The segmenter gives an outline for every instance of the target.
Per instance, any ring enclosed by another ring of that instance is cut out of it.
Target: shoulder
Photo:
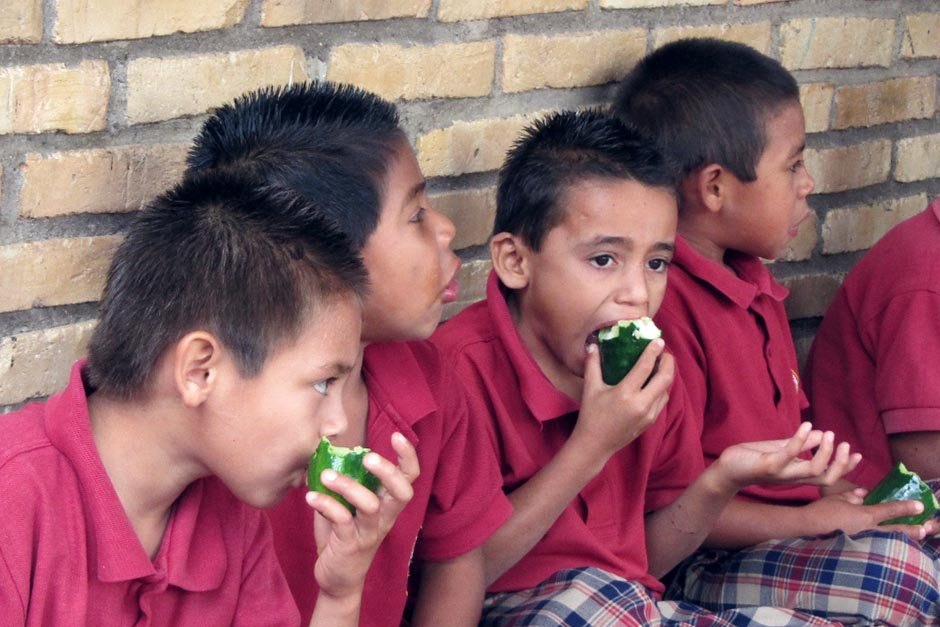
[[[6,415],[0,416],[0,469],[18,458],[41,449],[53,449],[43,427],[44,405],[39,403],[35,403],[27,406],[22,409]]]

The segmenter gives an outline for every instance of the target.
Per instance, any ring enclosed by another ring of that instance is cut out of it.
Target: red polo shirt
[[[727,446],[743,442],[787,438],[793,435],[801,421],[801,409],[807,402],[801,388],[794,345],[783,303],[788,291],[775,282],[770,272],[758,258],[729,251],[725,258],[735,273],[698,253],[682,237],[677,237],[675,254],[670,268],[666,296],[655,318],[674,354],[691,402],[691,415],[702,419],[702,447],[707,463],[714,461]],[[818,488],[806,485],[749,486],[739,493],[743,496],[765,501],[796,504],[819,498]]]
[[[262,513],[238,501],[218,479],[197,480],[178,498],[156,558],[152,561],[139,541],[100,460],[91,432],[80,362],[73,367],[69,386],[44,404],[35,404],[0,418],[0,620],[5,625],[159,625],[174,626],[235,625],[298,625],[299,617],[275,557],[268,524]]]
[[[684,418],[685,403],[680,384],[674,383],[668,408],[639,438],[616,454],[566,509],[534,548],[490,587],[490,592],[530,589],[561,569],[595,566],[642,584],[658,595],[664,590],[660,582],[647,572],[644,515],[673,502],[703,469],[695,423]],[[501,463],[504,490],[508,493],[534,476],[560,449],[573,430],[580,403],[558,390],[543,374],[518,335],[495,273],[491,273],[487,287],[487,299],[468,308],[441,326],[432,338],[453,361],[470,397],[471,413],[480,429],[486,431]]]
[[[806,367],[806,386],[811,401],[810,416],[818,426],[832,430],[863,454],[863,462],[848,478],[865,487],[873,487],[893,464],[887,435],[898,433],[940,430],[940,197],[922,213],[899,224],[872,247],[846,277],[818,330]]]
[[[427,342],[371,344],[365,351],[363,370],[368,391],[369,407],[366,445],[392,461],[397,457],[389,442],[392,434],[399,430],[416,448],[421,472],[414,484],[414,497],[402,512],[378,550],[366,578],[360,626],[400,625],[407,598],[409,569],[412,555],[418,560],[441,561],[457,557],[481,545],[507,519],[512,509],[502,490],[495,460],[484,439],[484,433],[469,422],[465,396],[452,370],[444,366],[436,348]],[[313,533],[313,511],[304,501],[304,489],[297,489],[269,512],[279,558],[305,621],[310,619],[318,590],[312,573],[317,554]]]

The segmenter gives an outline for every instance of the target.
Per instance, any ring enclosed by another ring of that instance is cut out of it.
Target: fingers
[[[644,387],[648,388],[655,385],[663,391],[672,383],[673,368],[667,368],[665,361],[671,361],[672,357],[664,353],[665,342],[660,338],[652,341],[648,344],[631,370],[619,385],[634,390],[638,390]]]
[[[902,501],[891,501],[867,506],[876,523],[880,524],[887,520],[920,514],[924,511],[924,505],[920,501],[912,500],[904,500]],[[922,528],[922,525],[913,526],[907,525],[891,525],[891,527],[915,527]],[[909,533],[905,530],[900,529],[906,533]]]
[[[878,528],[893,531],[897,531],[903,533],[913,540],[918,541],[925,539],[928,535],[924,525],[886,525]]]
[[[406,437],[400,433],[397,432],[392,435],[391,444],[397,455],[399,468],[410,483],[414,483],[420,474],[420,468],[417,457],[417,454],[412,444],[408,441]]]
[[[402,508],[412,499],[413,491],[411,481],[401,469],[376,453],[368,453],[363,460],[364,466],[371,472],[378,477],[384,489],[384,494],[401,503]],[[405,460],[406,465],[414,467],[408,470],[417,476],[417,459]],[[414,454],[413,448],[411,452],[412,458]],[[371,513],[375,510],[365,510]]]
[[[600,387],[604,385],[602,377],[599,354],[599,350],[597,344],[591,343],[586,348],[586,355],[584,367],[584,384],[586,390]]]

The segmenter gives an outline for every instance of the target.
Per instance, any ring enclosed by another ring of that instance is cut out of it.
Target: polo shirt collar
[[[389,406],[394,407],[397,418],[410,428],[421,419],[435,412],[438,406],[424,374],[415,359],[403,359],[403,354],[412,355],[410,350],[402,350],[402,342],[390,342],[368,345],[365,350],[363,364],[370,393],[370,403],[375,399],[375,389],[382,389],[382,394],[380,400],[386,410]]]
[[[500,282],[497,274],[491,270],[486,287],[487,305],[490,316],[499,338],[509,358],[511,369],[518,379],[523,400],[536,420],[543,422],[561,417],[578,411],[580,407],[579,402],[558,389],[544,374],[525,345],[515,325],[507,303],[505,288]]]
[[[83,379],[84,360],[80,360],[72,368],[68,385],[65,390],[50,398],[45,407],[44,426],[51,443],[69,460],[80,482],[88,532],[88,560],[95,572],[89,573],[104,583],[159,577],[158,570],[145,551],[137,536],[102,463],[91,432],[86,394],[92,392]],[[221,533],[193,535],[197,522],[198,501],[190,504],[193,491],[191,485],[178,500],[156,559],[157,564],[171,564],[167,578],[169,583],[188,590],[211,590],[220,586],[227,564]],[[195,564],[183,557],[191,548],[189,539],[196,537],[200,543]],[[182,542],[171,542],[174,537],[187,538]],[[206,554],[212,557],[211,563],[205,563]]]
[[[756,257],[733,251],[726,252],[726,262],[736,271],[732,274],[723,266],[701,254],[680,236],[676,236],[676,248],[673,262],[685,269],[690,275],[709,285],[741,308],[746,309],[760,296],[766,296],[774,300],[782,302],[788,294],[788,290],[776,282],[762,261]]]

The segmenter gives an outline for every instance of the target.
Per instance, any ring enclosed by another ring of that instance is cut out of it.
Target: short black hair
[[[742,182],[755,181],[757,164],[766,147],[766,122],[786,105],[799,102],[799,88],[794,78],[780,63],[744,44],[708,38],[679,40],[663,46],[642,59],[619,85],[613,104],[613,112],[658,142],[679,164],[685,176],[704,164],[717,163],[727,168]]]
[[[229,169],[251,174],[262,181],[291,189],[322,209],[360,250],[377,225],[384,195],[388,166],[397,148],[407,143],[395,106],[376,95],[353,86],[324,81],[315,81],[283,87],[269,87],[249,93],[220,108],[205,122],[196,138],[187,158],[187,176],[211,169]]]
[[[665,188],[674,193],[678,178],[676,168],[654,145],[617,119],[602,111],[591,109],[577,112],[564,111],[551,114],[527,127],[509,152],[499,172],[496,215],[493,233],[507,232],[520,236],[529,247],[538,252],[545,235],[564,219],[563,197],[569,189],[587,179],[602,178],[633,180],[648,186]]]
[[[101,302],[99,320],[90,341],[87,371],[90,383],[106,395],[129,399],[147,386],[155,365],[165,350],[187,333],[197,329],[211,331],[235,357],[242,376],[257,376],[271,351],[296,338],[306,320],[322,306],[348,296],[363,298],[368,280],[362,262],[346,238],[317,209],[293,193],[261,187],[221,172],[190,178],[153,201],[134,218],[111,263]]]

